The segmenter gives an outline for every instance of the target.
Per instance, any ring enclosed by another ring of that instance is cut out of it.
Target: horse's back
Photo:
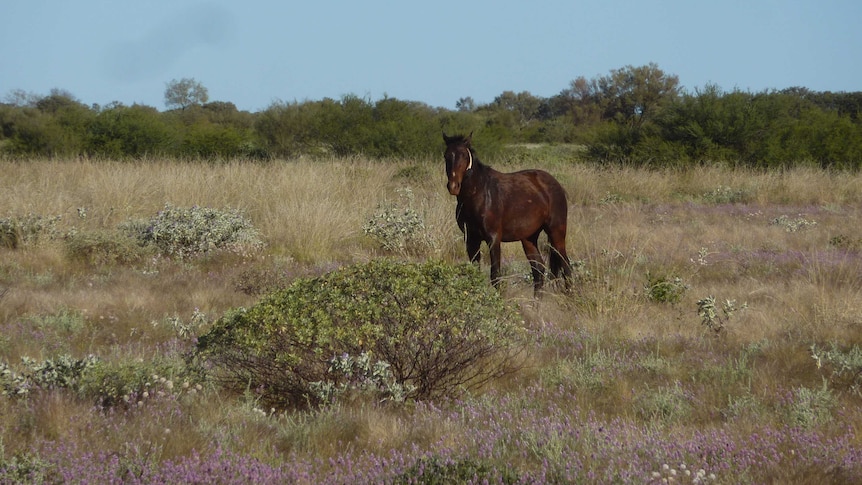
[[[556,206],[562,203],[563,207],[567,205],[565,188],[548,172],[538,169],[528,169],[510,173],[502,173],[498,172],[502,195],[506,199],[516,202],[525,198],[532,198],[539,194],[549,205]]]
[[[496,172],[495,177],[497,183],[496,212],[501,216],[502,232],[502,241],[522,240],[540,230],[565,225],[567,217],[567,204],[565,191],[556,179],[547,172],[539,169],[532,169],[509,173]]]

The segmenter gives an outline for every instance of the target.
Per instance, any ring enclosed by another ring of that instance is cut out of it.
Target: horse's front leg
[[[491,262],[490,276],[493,286],[499,290],[501,281],[500,277],[501,273],[501,244],[498,238],[494,237],[489,243],[489,254]]]
[[[481,245],[482,241],[480,237],[475,236],[471,236],[468,232],[466,235],[466,250],[468,258],[471,262],[477,264],[477,265],[481,263]]]

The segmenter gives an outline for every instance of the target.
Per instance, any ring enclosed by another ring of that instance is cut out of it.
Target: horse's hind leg
[[[522,240],[522,246],[526,256],[530,263],[534,286],[534,295],[538,296],[543,286],[545,269],[544,261],[538,247],[538,232],[527,239]]]

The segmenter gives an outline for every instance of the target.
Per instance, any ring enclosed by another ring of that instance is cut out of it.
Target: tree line
[[[194,159],[262,159],[307,156],[365,156],[379,158],[422,157],[439,153],[441,130],[450,133],[472,131],[485,156],[498,154],[513,144],[573,144],[583,146],[583,159],[600,163],[622,163],[649,166],[682,166],[701,163],[726,163],[765,168],[804,164],[851,170],[862,168],[862,92],[817,92],[801,87],[755,92],[709,85],[688,92],[680,86],[678,77],[664,72],[656,65],[627,66],[593,78],[578,77],[557,95],[545,98],[530,93],[505,91],[488,104],[477,104],[469,96],[458,100],[453,110],[385,96],[376,100],[349,94],[336,99],[276,102],[260,112],[241,111],[230,101],[209,101],[206,87],[193,79],[172,80],[165,91],[166,111],[139,104],[129,106],[116,102],[104,106],[83,104],[71,94],[58,88],[43,96],[14,91],[0,107],[0,156],[7,158],[54,157],[82,157],[128,159],[165,156]]]

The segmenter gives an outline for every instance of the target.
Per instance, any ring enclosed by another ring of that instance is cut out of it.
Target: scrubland
[[[262,409],[251,392],[237,397],[209,381],[181,375],[183,357],[213,322],[230,309],[254,304],[269,288],[376,258],[462,262],[466,257],[440,160],[373,161],[364,158],[214,163],[153,160],[130,162],[80,160],[0,162],[0,218],[37,223],[39,236],[0,250],[0,358],[8,378],[35,363],[90,356],[147,373],[147,391],[110,407],[61,386],[43,386],[24,395],[0,395],[0,481],[64,482],[307,483],[437,483],[487,480],[492,483],[852,483],[862,482],[862,415],[859,388],[862,365],[862,175],[805,168],[765,172],[716,166],[658,170],[588,165],[539,154],[533,159],[485,161],[503,172],[532,166],[546,169],[559,179],[569,194],[568,250],[578,276],[570,294],[553,285],[541,299],[533,299],[528,264],[518,243],[504,245],[504,298],[518,306],[528,337],[516,372],[449,399],[386,405],[362,398],[307,410]],[[236,209],[252,222],[266,246],[247,252],[215,252],[187,259],[133,251],[132,257],[91,258],[69,243],[82,234],[108,234],[129,221],[150,218],[167,206]],[[385,248],[362,229],[383,206],[420,217],[419,238],[405,246]]]

